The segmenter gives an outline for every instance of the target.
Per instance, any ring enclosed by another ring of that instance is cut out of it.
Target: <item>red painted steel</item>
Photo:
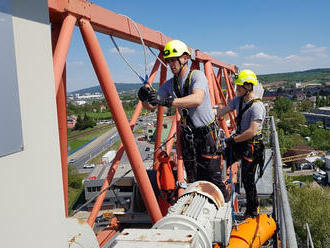
[[[110,225],[106,227],[106,228],[102,230],[97,233],[97,240],[99,244],[100,248],[104,247],[111,238],[116,234],[119,229],[119,225],[118,221],[116,217],[115,217],[111,219]]]
[[[182,156],[182,151],[181,138],[181,134],[180,127],[181,129],[180,119],[180,115],[177,109],[176,111],[176,116],[177,126],[176,124],[177,130],[177,150],[176,148],[177,156],[177,179],[178,183],[184,183],[184,166]],[[179,198],[182,194],[184,190],[184,189],[180,187],[178,190],[178,196]]]
[[[153,168],[156,170],[157,170],[159,165],[158,156],[160,152],[159,148],[161,144],[161,139],[163,127],[163,122],[164,116],[163,118],[164,111],[164,107],[160,106],[159,105],[157,115],[156,134],[155,145],[154,147],[157,152],[155,152],[154,157],[154,164]],[[163,64],[161,67],[160,78],[160,85],[161,85],[166,82],[167,70],[167,66],[166,68]]]
[[[176,127],[177,125],[175,116],[172,116],[172,122],[170,131],[167,138],[166,151],[169,156],[170,156],[171,152],[175,139],[174,137],[173,139],[173,136],[176,132]]]
[[[112,180],[117,169],[121,159],[124,152],[124,147],[122,143],[121,143],[119,148],[113,161],[110,169],[102,187],[101,190],[102,191],[111,185]],[[105,198],[106,194],[106,192],[105,192],[100,195],[97,198],[90,215],[88,219],[88,223],[91,227],[94,223],[96,218]],[[131,129],[133,129],[135,125],[137,119],[142,110],[142,103],[139,101],[136,108],[134,112],[130,123]],[[155,63],[149,78],[149,83],[152,84],[156,75],[157,71],[159,67],[160,63],[157,59]]]
[[[63,22],[59,40],[54,53],[54,72],[56,92],[61,90],[60,82],[65,66],[66,55],[70,44],[73,28],[78,18],[81,27],[81,31],[89,54],[104,93],[106,99],[109,105],[123,143],[123,145],[119,150],[106,180],[109,186],[119,162],[125,148],[130,161],[144,200],[147,208],[154,223],[161,217],[161,213],[148,178],[144,168],[141,156],[138,151],[132,132],[126,132],[130,127],[127,120],[118,95],[100,47],[94,32],[95,31],[107,34],[133,42],[140,43],[140,37],[130,18],[120,15],[88,2],[79,0],[48,0],[50,15],[50,19],[52,23],[59,23]],[[234,97],[235,93],[229,76],[238,69],[233,65],[228,65],[198,50],[194,50],[195,60],[192,62],[191,69],[200,69],[200,62],[204,63],[205,72],[209,82],[209,86],[212,104],[223,102],[224,105]],[[158,32],[137,23],[145,43],[147,46],[161,50],[168,41],[172,39]],[[183,163],[181,154],[179,117],[177,111],[177,159],[178,181],[183,183]],[[96,206],[89,219],[89,224],[93,225],[98,211],[102,204],[104,197],[99,197]],[[139,101],[131,122],[131,128],[135,123],[137,118],[143,107]],[[221,85],[222,81],[221,76],[223,70],[227,91],[227,98],[226,100],[221,89]],[[160,110],[158,116],[158,125],[162,126],[161,119],[163,116]],[[220,68],[216,78],[212,67]],[[58,106],[63,116],[65,108]],[[161,78],[165,77],[164,82],[166,79],[166,72],[161,73]],[[234,126],[233,117],[230,115],[232,126]],[[159,147],[160,143],[157,137],[157,143],[155,147]],[[61,154],[67,161],[67,154]],[[156,69],[153,73],[154,77],[158,69]],[[179,188],[179,196],[183,190]],[[156,61],[155,66],[158,62],[158,68],[160,62]],[[64,98],[61,94],[58,98]],[[103,185],[102,189],[108,187]]]
[[[68,172],[67,149],[67,129],[66,106],[66,81],[65,64],[64,67],[64,74],[62,71],[61,75],[58,93],[56,97],[57,107],[58,126],[59,134],[59,138],[61,157],[61,161],[62,177],[64,197],[65,212],[65,216],[68,217]],[[52,39],[53,53],[58,42],[58,38],[60,34],[60,25],[55,23],[52,27]]]
[[[209,92],[210,96],[211,104],[213,107],[215,104],[215,100],[213,84],[213,79],[212,72],[213,72],[212,68],[211,61],[207,61],[205,62],[204,63],[204,68],[206,77],[208,81]]]
[[[135,141],[133,133],[130,131],[130,127],[123,108],[115,86],[108,69],[107,64],[93,29],[89,21],[85,19],[79,19],[80,27],[83,38],[91,60],[107,102],[109,106],[118,131],[125,148],[128,157],[140,190],[141,194],[153,223],[157,222],[162,216],[160,209],[144,166],[142,159]]]
[[[230,83],[227,70],[224,67],[223,71],[224,71],[225,84],[226,82],[227,91],[228,101],[231,101],[235,95],[233,88],[230,84]]]
[[[214,89],[215,101],[216,105],[217,105],[221,108],[222,106],[220,96],[221,88],[218,87],[217,79],[216,79],[213,71],[212,70],[213,82]],[[230,135],[228,128],[226,124],[226,122],[223,116],[222,116],[218,118],[219,122],[219,126],[224,130],[226,138],[227,137],[231,136]],[[222,165],[222,160],[221,163]]]
[[[54,71],[55,87],[56,93],[58,92],[60,83],[65,65],[66,59],[70,44],[74,27],[77,20],[77,19],[74,15],[68,14],[65,18],[62,25],[59,35],[55,50],[53,56],[53,65]]]
[[[225,97],[222,90],[221,83],[221,71],[219,71],[217,78],[215,80],[217,87],[219,95],[224,106],[227,106],[226,98]],[[228,117],[229,116],[232,129],[236,128],[236,124],[232,113],[230,113],[232,112],[228,113]],[[219,80],[220,78],[220,82]],[[221,105],[220,107],[222,107]]]
[[[106,179],[101,189],[101,191],[105,190],[106,188],[110,186],[113,178],[117,169],[123,154],[125,150],[123,144],[121,143],[119,148],[113,161],[109,171]],[[89,217],[87,222],[90,226],[94,226],[95,220],[102,205],[106,195],[106,191],[97,197],[97,198]],[[130,124],[132,131],[136,123],[136,121],[142,110],[142,105],[141,101],[139,101],[135,110],[132,116],[130,123]],[[155,78],[160,64],[159,60],[156,60],[156,61],[152,70],[149,77],[149,83],[152,84]],[[161,55],[160,53],[158,57],[162,56]]]
[[[125,16],[118,14],[86,1],[76,0],[48,0],[51,21],[53,20],[57,20],[67,12],[71,13],[78,17],[84,17],[90,21],[95,31],[107,34],[140,44],[140,37],[133,24],[132,20]],[[137,25],[143,37],[145,45],[162,50],[168,41],[173,39],[157,31],[155,31],[142,25],[137,23]],[[198,50],[195,50],[195,56],[196,60],[205,61],[211,61],[212,65],[219,68],[221,67],[226,68],[229,70],[234,70],[235,66],[226,64]]]

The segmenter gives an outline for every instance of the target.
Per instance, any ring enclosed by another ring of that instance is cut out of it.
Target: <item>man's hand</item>
[[[225,142],[227,146],[231,146],[235,144],[236,143],[233,137],[228,137],[230,138],[226,138],[225,141]]]
[[[143,86],[139,89],[138,94],[139,101],[140,99],[142,102],[146,102],[150,99],[150,95],[152,92],[156,92],[152,90],[152,89],[145,86]]]
[[[174,99],[172,98],[174,97],[162,98],[154,91],[152,91],[148,100],[149,103],[154,106],[159,105],[167,107],[170,107]]]

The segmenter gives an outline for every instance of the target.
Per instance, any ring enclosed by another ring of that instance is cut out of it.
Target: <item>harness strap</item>
[[[239,105],[239,109],[238,114],[236,120],[237,129],[240,134],[241,130],[241,123],[243,114],[253,105],[253,103],[260,101],[262,100],[259,98],[258,98],[251,100],[242,110],[243,101],[243,97],[241,97],[240,100]]]
[[[195,70],[191,70],[188,75],[183,86],[183,96],[181,93],[181,89],[180,85],[178,81],[179,81],[177,76],[175,75],[173,79],[174,83],[174,85],[173,85],[176,96],[179,98],[187,96],[189,93],[189,89],[191,85],[191,81],[192,75]]]
[[[181,93],[181,89],[180,85],[178,81],[179,81],[177,76],[174,76],[173,81],[173,85],[174,91],[177,97],[180,98],[189,95],[189,90],[191,85],[191,81],[192,75],[195,70],[190,70],[188,75],[184,83],[183,88],[183,96]],[[194,128],[194,126],[190,117],[189,118],[189,113],[188,109],[184,108],[186,109],[182,109],[183,116],[182,117],[183,121],[182,119],[184,125],[188,125],[192,128]]]

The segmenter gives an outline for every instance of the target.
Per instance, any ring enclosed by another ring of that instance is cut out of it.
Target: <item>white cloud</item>
[[[255,45],[251,44],[247,44],[239,47],[241,48],[239,49],[244,50],[249,50],[254,49],[257,47]]]
[[[321,54],[319,53],[323,54],[327,49],[327,47],[318,47],[312,44],[307,44],[303,46],[302,46],[300,51],[302,52],[300,53],[312,53]]]
[[[252,67],[250,68],[255,67],[261,67],[261,65],[260,64],[252,63],[242,63],[242,66],[245,67]]]
[[[208,53],[212,56],[220,56],[235,57],[239,55],[239,54],[235,52],[231,51],[224,51],[226,52],[218,51],[212,51]]]
[[[119,47],[120,52],[123,54],[134,54],[136,51],[133,49],[126,47]],[[118,52],[116,48],[111,48],[110,51],[112,53],[118,53]]]
[[[255,59],[260,59],[275,60],[279,60],[280,58],[281,57],[266,54],[262,52],[261,52],[259,53],[258,53],[254,55],[250,56],[250,58]]]

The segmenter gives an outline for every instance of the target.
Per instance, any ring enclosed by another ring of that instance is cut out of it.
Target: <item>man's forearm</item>
[[[148,110],[151,110],[157,107],[150,104],[147,102],[142,102],[143,109],[144,108]]]
[[[228,105],[222,108],[221,109],[217,108],[217,117],[223,116],[232,110],[231,109]]]

